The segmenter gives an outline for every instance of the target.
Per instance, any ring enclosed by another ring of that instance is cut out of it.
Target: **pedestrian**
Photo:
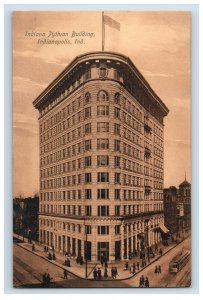
[[[64,277],[62,278],[67,279],[68,279],[67,274],[68,276],[68,273],[66,269],[64,269]]]
[[[147,276],[144,282],[144,286],[146,287],[149,287],[149,281]]]
[[[108,271],[106,267],[104,273],[104,278],[108,278]]]
[[[83,257],[81,256],[79,261],[80,265],[83,265],[84,261],[83,263]]]
[[[158,268],[156,264],[154,273],[158,273]]]
[[[115,272],[113,266],[111,269],[111,276],[114,280],[114,274]]]
[[[159,273],[162,273],[162,270],[160,264],[158,268]]]
[[[47,273],[44,273],[42,276],[42,282],[43,286],[46,286],[46,283]]]
[[[139,279],[139,287],[144,287],[145,280],[143,274]]]
[[[103,267],[104,259],[103,255],[101,255],[100,262],[102,267]]]
[[[97,278],[97,270],[98,269],[94,268],[93,273],[94,280],[98,279]]]
[[[46,246],[44,246],[44,252],[46,252]]]
[[[36,245],[32,244],[32,251],[35,251],[35,246]]]
[[[136,266],[134,262],[132,268],[132,273],[135,274],[136,272]]]
[[[128,270],[129,266],[128,260],[127,262],[126,260],[125,266],[125,270]]]
[[[55,259],[56,261],[56,257],[54,252],[52,256],[54,261]]]
[[[139,270],[139,262],[137,262],[137,270]]]
[[[70,267],[71,267],[70,260],[68,257],[67,262],[67,266]]]
[[[161,247],[159,253],[162,257],[163,254],[163,251]]]
[[[48,258],[50,260],[52,260],[52,256],[50,252],[49,251]]]
[[[118,275],[117,267],[114,267],[114,278],[116,279]]]
[[[49,286],[51,282],[52,278],[51,279],[49,272],[46,277],[46,285]]]
[[[99,267],[97,273],[98,280],[101,280],[101,269]]]

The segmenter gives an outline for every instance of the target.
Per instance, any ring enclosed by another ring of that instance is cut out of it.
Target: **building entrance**
[[[121,258],[121,241],[115,241],[115,260],[120,260]]]
[[[109,242],[99,242],[97,243],[97,247],[98,251],[97,254],[98,258],[97,256],[98,261],[101,261],[102,258],[104,262],[106,258],[107,262],[109,259]]]
[[[89,241],[84,241],[84,256],[85,260],[91,261],[91,242]]]

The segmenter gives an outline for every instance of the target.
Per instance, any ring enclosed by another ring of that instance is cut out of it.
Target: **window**
[[[92,195],[91,194],[91,189],[85,189],[85,199],[91,199]]]
[[[107,172],[99,172],[101,173],[97,173],[97,182],[109,182],[109,173]]]
[[[107,69],[108,68],[101,67],[99,70],[99,77],[103,78],[107,77],[108,72]]]
[[[97,209],[97,215],[100,216],[109,216],[109,206],[98,206]]]
[[[82,212],[81,207],[79,204],[78,209],[78,215],[81,216],[81,210]]]
[[[91,150],[91,140],[86,140],[84,143],[85,152],[86,151]]]
[[[85,215],[87,216],[91,216],[92,214],[92,207],[90,206],[85,206]]]
[[[79,143],[77,144],[78,148],[78,154],[80,154],[82,150],[82,143]],[[78,163],[78,168],[80,168],[79,165]]]
[[[97,132],[109,132],[109,123],[107,122],[98,122],[97,125]]]
[[[120,225],[115,225],[115,234],[120,234]]]
[[[120,169],[120,157],[115,156],[114,160],[115,166],[115,167],[119,167]]]
[[[76,215],[76,206],[74,204],[72,207],[72,214],[75,215]]]
[[[116,205],[115,208],[115,216],[120,216],[120,206]]]
[[[103,156],[97,156],[97,166],[108,166],[109,164],[109,156],[105,155],[101,155]]]
[[[108,96],[107,92],[106,92],[102,90],[101,92],[100,90],[97,96],[97,100],[100,101],[105,101],[103,102],[108,101]]]
[[[120,184],[120,173],[115,173],[115,184]]]
[[[114,143],[114,150],[116,151],[120,151],[120,140],[115,140]]]
[[[87,234],[91,234],[91,225],[85,225],[85,233]]]
[[[116,107],[114,109],[114,118],[116,118],[120,119],[120,109]]]
[[[109,226],[99,226],[97,227],[98,231],[97,229],[98,234],[104,235],[109,234]]]
[[[85,107],[84,114],[85,119],[92,117],[91,116],[91,107],[87,107],[86,109]]]
[[[89,123],[85,125],[85,134],[90,134],[91,132],[91,123]]]
[[[91,77],[91,70],[89,69],[90,70],[86,70],[86,72],[84,74],[84,80],[89,80]]]
[[[114,124],[114,133],[118,135],[120,135],[120,125],[118,124]]]
[[[87,156],[86,158],[85,156],[85,167],[87,167],[91,166],[91,156]]]
[[[120,189],[115,189],[115,199],[120,199]]]
[[[88,91],[85,95],[85,100],[84,104],[86,105],[90,103],[91,101],[91,95]]]
[[[109,139],[97,139],[97,149],[109,149]]]
[[[72,170],[76,170],[76,161],[74,161],[76,160],[72,161]]]
[[[76,108],[76,101],[73,101],[72,104],[72,112],[75,112]]]
[[[78,198],[80,201],[81,197],[81,190],[78,190]]]
[[[108,116],[109,114],[109,106],[105,106],[104,105],[100,106],[97,106],[97,115],[100,116]]]
[[[76,197],[76,191],[73,191],[72,193],[72,197],[75,201]]]
[[[91,173],[85,173],[85,183],[91,183]]]
[[[109,189],[98,189],[97,192],[97,198],[100,199],[108,199],[109,197]]]
[[[116,80],[120,80],[120,76],[121,76],[119,72],[115,69],[114,72],[114,79]]]
[[[114,97],[114,103],[120,105],[120,94],[118,93],[116,93]]]

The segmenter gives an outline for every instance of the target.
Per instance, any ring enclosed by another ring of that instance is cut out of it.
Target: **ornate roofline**
[[[117,63],[121,63],[127,66],[130,70],[137,78],[143,87],[148,92],[158,105],[163,111],[166,116],[170,110],[166,106],[154,91],[141,73],[133,63],[130,58],[122,54],[117,53],[113,52],[106,52],[108,51],[103,52],[99,51],[100,52],[93,52],[85,53],[76,57],[42,92],[33,102],[33,105],[37,108],[40,103],[48,97],[50,93],[54,91],[58,85],[62,85],[68,75],[69,74],[74,73],[78,70],[82,63],[84,64],[91,60],[104,60],[104,59],[112,61],[116,61]]]

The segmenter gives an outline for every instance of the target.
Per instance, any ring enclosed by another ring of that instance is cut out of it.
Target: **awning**
[[[165,226],[164,224],[160,224],[160,229],[164,232],[162,233],[168,234],[169,232],[169,231]]]

